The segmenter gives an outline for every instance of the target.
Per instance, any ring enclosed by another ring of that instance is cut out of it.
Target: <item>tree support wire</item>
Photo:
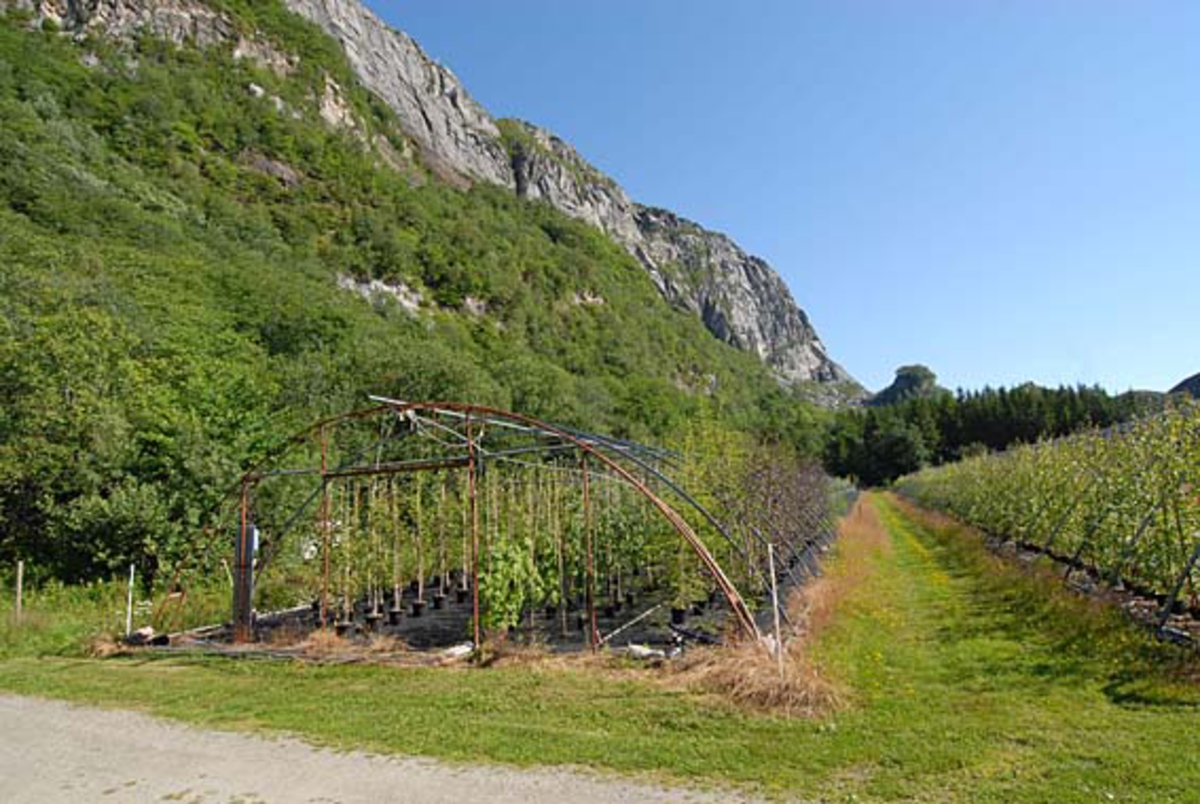
[[[1157,625],[1160,632],[1166,627],[1175,606],[1184,588],[1191,576],[1200,559],[1200,533],[1196,533],[1195,537],[1197,541],[1188,561],[1178,578],[1159,613]]]

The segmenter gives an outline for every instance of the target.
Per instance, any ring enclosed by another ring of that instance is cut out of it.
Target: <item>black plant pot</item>
[[[631,607],[635,605],[635,597],[634,593],[630,592],[626,592],[624,597],[625,599],[625,605]]]
[[[616,614],[617,607],[611,604],[605,606],[604,611],[604,616],[607,618],[614,618]]]
[[[576,630],[583,631],[585,627],[585,617],[578,615],[575,618],[575,624]]]
[[[389,624],[395,626],[400,624],[404,613],[403,607],[398,605],[393,607],[388,610],[388,620]]]
[[[377,631],[380,623],[384,615],[379,612],[372,611],[367,613],[364,618],[366,627],[368,631]]]
[[[544,611],[546,619],[552,619],[556,617],[558,612],[557,606],[549,605],[546,606]]]
[[[433,596],[433,609],[437,610],[441,610],[445,607],[446,594],[438,593]]]
[[[411,605],[411,615],[414,617],[421,617],[426,606],[426,602],[422,600],[414,600]]]
[[[682,608],[671,608],[671,616],[670,620],[672,625],[682,625],[686,619],[686,610]]]
[[[343,620],[337,622],[335,625],[335,632],[340,638],[352,634],[355,628],[355,623],[351,620]]]
[[[458,604],[463,604],[467,602],[469,594],[469,590],[467,589],[461,588],[456,590],[455,599]]]

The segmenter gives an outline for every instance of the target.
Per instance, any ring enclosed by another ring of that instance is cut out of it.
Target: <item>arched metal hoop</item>
[[[761,635],[746,601],[700,537],[678,510],[652,489],[648,483],[624,465],[625,461],[659,480],[682,497],[685,503],[697,509],[727,539],[727,532],[706,509],[648,463],[671,459],[672,455],[656,448],[583,433],[522,414],[487,406],[455,402],[409,402],[371,398],[381,404],[321,420],[286,440],[286,448],[319,440],[321,448],[320,469],[267,470],[287,452],[279,451],[243,475],[225,503],[236,501],[241,506],[239,535],[235,552],[235,639],[250,639],[253,578],[261,574],[284,539],[288,525],[263,556],[255,571],[245,510],[255,485],[270,477],[307,473],[321,476],[321,485],[297,510],[294,520],[323,493],[327,485],[335,478],[398,471],[419,471],[449,469],[469,471],[472,484],[479,461],[490,459],[479,447],[478,432],[471,427],[510,427],[536,438],[548,439],[544,446],[529,448],[531,452],[571,449],[590,459],[645,498],[687,545],[723,595],[743,636],[757,641]],[[463,441],[464,456],[410,462],[403,466],[358,465],[371,444],[342,465],[331,467],[326,462],[325,436],[342,424],[393,415],[404,421],[415,422],[426,416],[459,418],[466,426],[464,431],[451,433]],[[479,638],[479,616],[477,603],[474,613],[476,642]],[[178,574],[174,587],[180,587]]]

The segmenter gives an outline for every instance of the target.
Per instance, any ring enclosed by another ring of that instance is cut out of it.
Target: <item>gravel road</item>
[[[0,802],[7,804],[81,804],[91,802],[182,802],[186,804],[265,804],[269,802],[339,804],[398,802],[548,802],[701,802],[730,800],[729,793],[709,793],[656,787],[570,770],[519,770],[496,766],[454,766],[434,761],[322,750],[292,739],[267,739],[248,735],[200,730],[134,713],[101,710],[30,698],[0,695]]]

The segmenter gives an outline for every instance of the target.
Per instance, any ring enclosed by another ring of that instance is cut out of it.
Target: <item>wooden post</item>
[[[559,607],[561,634],[565,639],[568,635],[568,614],[567,610],[569,593],[565,570],[565,557],[564,538],[561,514],[561,485],[560,478],[556,476],[551,479],[551,518],[556,544],[559,590]]]
[[[17,563],[16,590],[15,613],[15,619],[18,625],[22,621],[24,561],[20,559]]]
[[[132,632],[133,595],[135,575],[135,564],[131,562],[129,570],[129,577],[127,591],[127,601],[125,623],[125,636],[128,637]]]
[[[596,651],[599,645],[599,637],[595,604],[595,584],[594,547],[592,525],[589,475],[587,457],[587,452],[581,454],[584,527],[585,531],[587,584],[586,593],[587,613],[590,632],[590,641],[592,652]]]
[[[250,482],[244,478],[242,484],[239,531],[235,542],[233,623],[234,629],[234,641],[240,643],[249,642],[252,638],[252,619],[254,566],[254,549],[251,518],[249,510],[250,502]]]
[[[327,474],[327,432],[323,426],[320,431],[321,461],[321,489],[320,518],[322,542],[322,582],[320,600],[320,625],[323,631],[328,629],[329,596],[331,565],[331,535],[332,524],[330,520],[332,515]]]
[[[777,581],[774,556],[774,544],[768,544],[769,570],[771,579],[772,599],[774,619],[775,649],[778,665],[780,680],[784,680],[785,674],[783,647],[781,635]]]
[[[476,489],[476,451],[469,411],[466,416],[466,430],[468,450],[468,490],[471,525],[471,558],[472,562],[471,585],[473,609],[473,632],[474,646],[477,651],[481,648],[481,631],[479,597],[479,522]]]

